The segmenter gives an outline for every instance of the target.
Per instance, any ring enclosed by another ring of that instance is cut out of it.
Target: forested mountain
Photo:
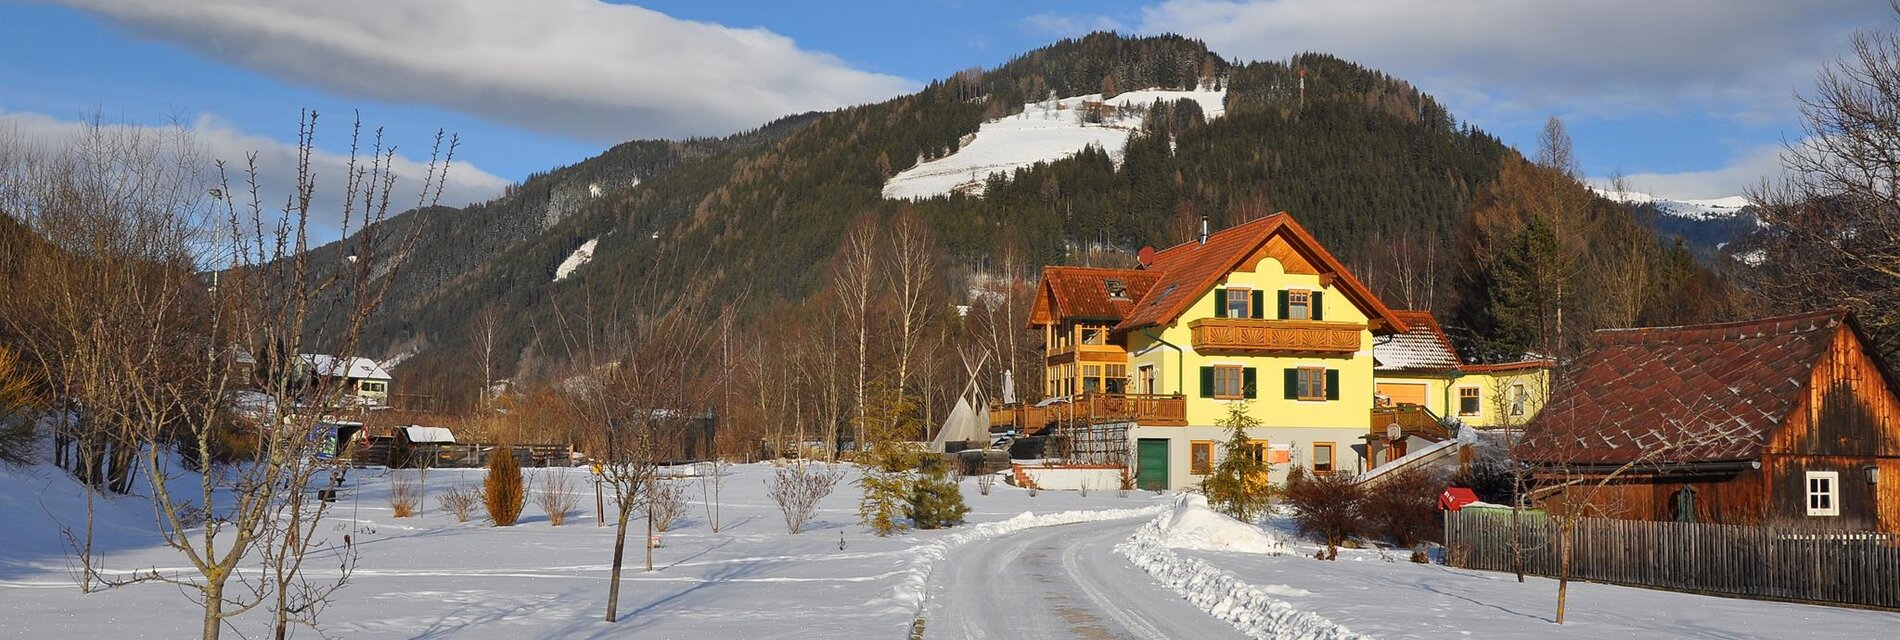
[[[584,309],[638,304],[661,292],[709,299],[752,333],[799,340],[789,325],[821,326],[840,240],[856,225],[882,225],[900,215],[923,221],[934,239],[937,304],[972,305],[972,287],[1006,273],[1010,266],[1111,261],[1144,245],[1166,246],[1187,239],[1204,215],[1218,228],[1282,210],[1290,212],[1395,306],[1435,309],[1477,356],[1549,349],[1550,318],[1569,318],[1564,339],[1577,339],[1593,327],[1693,319],[1722,313],[1720,294],[1686,307],[1672,302],[1723,288],[1679,246],[1661,244],[1630,210],[1595,196],[1559,163],[1533,163],[1485,132],[1460,122],[1439,103],[1402,80],[1325,54],[1303,54],[1286,61],[1235,64],[1188,38],[1095,34],[1033,51],[992,70],[968,70],[891,101],[786,119],[726,140],[627,143],[587,161],[534,178],[487,205],[406,213],[383,232],[423,224],[414,254],[404,257],[388,303],[371,318],[363,341],[375,357],[414,353],[398,370],[409,392],[452,396],[479,387],[470,335],[483,309],[497,315],[498,377],[534,378],[562,360],[556,334]],[[1098,148],[990,179],[980,195],[954,194],[918,201],[884,199],[883,182],[913,165],[956,152],[982,122],[1020,112],[1026,103],[1057,97],[1196,87],[1225,89],[1226,113],[1208,120],[1191,101],[1153,106],[1116,161]],[[596,241],[592,260],[557,281],[556,268],[588,240]],[[966,330],[945,319],[942,336]]]

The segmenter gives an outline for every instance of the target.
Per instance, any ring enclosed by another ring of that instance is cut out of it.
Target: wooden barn
[[[1547,407],[1527,427],[1518,455],[1540,469],[1538,503],[1558,513],[1587,501],[1585,514],[1627,519],[1802,527],[1824,530],[1900,532],[1900,401],[1893,373],[1873,350],[1853,317],[1845,311],[1826,311],[1723,324],[1601,331],[1555,391]]]

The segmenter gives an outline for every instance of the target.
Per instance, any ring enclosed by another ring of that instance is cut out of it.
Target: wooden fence
[[[1826,531],[1786,528],[1579,518],[1571,535],[1570,578],[1577,580],[1738,597],[1892,609],[1900,609],[1900,536],[1882,533]],[[1508,572],[1515,571],[1512,511],[1505,509],[1468,508],[1446,516],[1446,544],[1449,563],[1457,567]],[[1524,552],[1524,569],[1527,574],[1557,577],[1562,556],[1559,520],[1537,511],[1525,511],[1519,524]]]

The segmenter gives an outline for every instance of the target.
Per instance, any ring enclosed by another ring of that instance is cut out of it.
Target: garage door
[[[1394,404],[1410,404],[1422,406],[1426,406],[1427,390],[1427,385],[1415,383],[1377,383],[1376,392],[1391,399]]]

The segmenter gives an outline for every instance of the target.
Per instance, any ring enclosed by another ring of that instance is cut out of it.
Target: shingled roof
[[[1073,318],[1118,322],[1128,315],[1131,307],[1146,294],[1157,278],[1157,274],[1139,270],[1084,267],[1050,266],[1044,268],[1041,287],[1046,298],[1039,301],[1031,316],[1031,325],[1057,318]],[[1116,296],[1115,289],[1120,289],[1121,294]]]
[[[1117,327],[1118,332],[1165,324],[1175,320],[1197,299],[1271,238],[1280,235],[1323,273],[1331,274],[1335,279],[1335,287],[1374,320],[1376,332],[1407,331],[1406,325],[1289,215],[1281,212],[1210,234],[1205,242],[1191,241],[1158,252],[1142,271],[1158,275],[1147,295],[1139,301]]]
[[[1813,370],[1841,329],[1852,324],[1845,311],[1823,311],[1741,322],[1673,327],[1597,331],[1591,347],[1579,358],[1577,370],[1560,383],[1545,408],[1528,426],[1521,454],[1528,459],[1585,464],[1621,464],[1641,459],[1647,451],[1658,464],[1757,460],[1768,437],[1801,403]]]
[[[1394,314],[1409,328],[1408,332],[1393,335],[1374,344],[1375,371],[1383,372],[1420,372],[1458,370],[1464,365],[1442,329],[1429,311],[1407,310],[1393,310]]]

